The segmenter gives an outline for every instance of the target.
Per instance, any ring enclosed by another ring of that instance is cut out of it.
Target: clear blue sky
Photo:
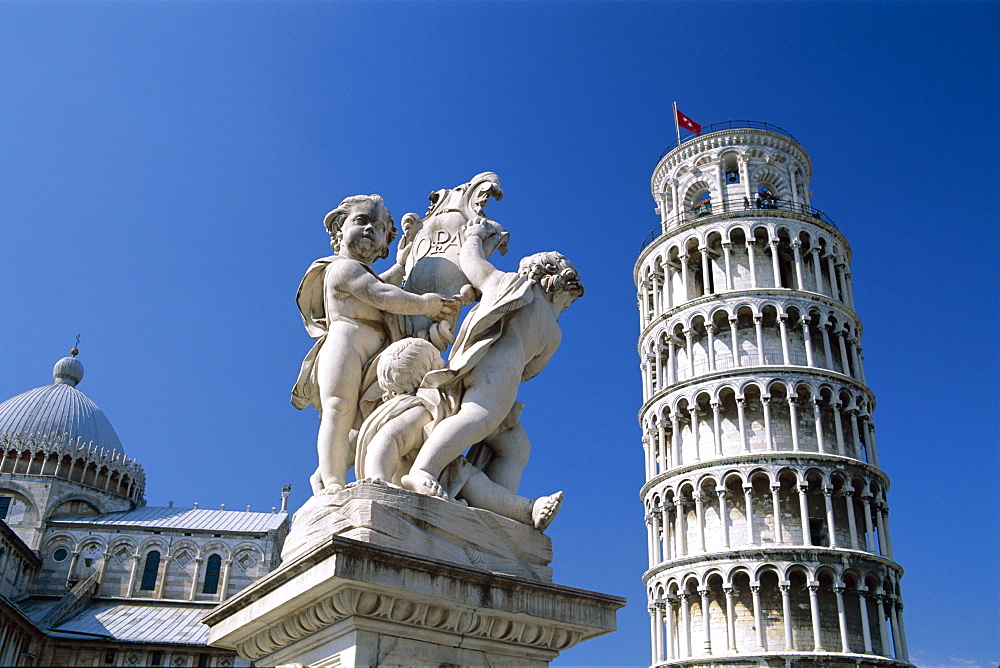
[[[560,249],[578,264],[588,293],[563,316],[564,343],[549,369],[521,389],[534,452],[522,489],[531,496],[564,488],[567,504],[551,530],[556,582],[629,597],[618,632],[567,652],[556,665],[647,665],[650,652],[643,586],[647,539],[638,494],[644,466],[636,414],[641,403],[633,265],[641,242],[658,221],[647,183],[657,158],[673,137],[670,102],[700,123],[746,118],[780,125],[798,138],[814,160],[813,203],[832,216],[852,244],[856,303],[863,322],[866,375],[877,397],[879,459],[893,482],[889,498],[896,559],[907,569],[902,584],[910,654],[920,666],[995,666],[998,660],[997,217],[997,3],[322,3],[44,3],[3,2],[0,18],[0,399],[51,381],[50,368],[82,333],[83,391],[105,410],[129,453],[146,467],[148,503],[270,509],[284,483],[293,483],[293,506],[304,502],[314,461],[315,413],[292,409],[288,393],[309,343],[293,302],[298,281],[312,259],[330,253],[322,217],[346,195],[380,192],[396,217],[426,209],[426,194],[490,169],[500,174],[507,196],[487,210],[513,233],[505,269],[532,251]]]

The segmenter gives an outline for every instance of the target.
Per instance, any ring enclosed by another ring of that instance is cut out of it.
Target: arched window
[[[203,588],[202,593],[209,594],[216,594],[218,589],[219,579],[221,567],[221,557],[217,554],[213,554],[208,559]]]
[[[154,550],[148,553],[145,562],[140,590],[144,590],[151,591],[155,589],[160,559],[160,553]]]

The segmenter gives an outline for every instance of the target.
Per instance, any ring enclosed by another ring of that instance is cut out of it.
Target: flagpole
[[[681,143],[681,137],[679,128],[676,101],[673,101],[673,115],[675,124],[675,128],[677,136],[677,141],[678,147]]]

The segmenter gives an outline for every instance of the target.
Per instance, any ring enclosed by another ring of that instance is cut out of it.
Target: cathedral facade
[[[652,666],[909,666],[899,582],[903,571],[894,560],[888,522],[888,478],[879,466],[873,417],[875,398],[865,379],[861,346],[862,324],[854,309],[848,241],[826,212],[811,204],[811,159],[789,132],[765,123],[739,121],[708,126],[698,135],[668,148],[655,167],[651,185],[661,223],[645,242],[633,273],[638,290],[643,401],[639,419],[643,430],[646,481],[641,490],[648,530],[648,569],[644,575],[649,604]]]
[[[286,511],[288,492],[283,490],[280,510],[262,511],[147,506],[144,498],[145,474],[139,462],[127,456],[108,418],[77,386],[83,378],[83,365],[74,355],[58,360],[53,371],[54,383],[31,390],[0,403],[0,665],[133,666],[248,666],[236,653],[207,646],[208,629],[200,620],[204,613],[276,568],[290,520]]]

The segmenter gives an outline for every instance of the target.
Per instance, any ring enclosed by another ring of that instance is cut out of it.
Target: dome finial
[[[55,365],[53,369],[53,377],[56,384],[65,384],[74,387],[82,380],[84,373],[84,369],[82,363],[75,357],[80,352],[75,345],[70,352],[71,356],[60,359]],[[80,338],[79,333],[76,337],[76,345],[78,346]]]

